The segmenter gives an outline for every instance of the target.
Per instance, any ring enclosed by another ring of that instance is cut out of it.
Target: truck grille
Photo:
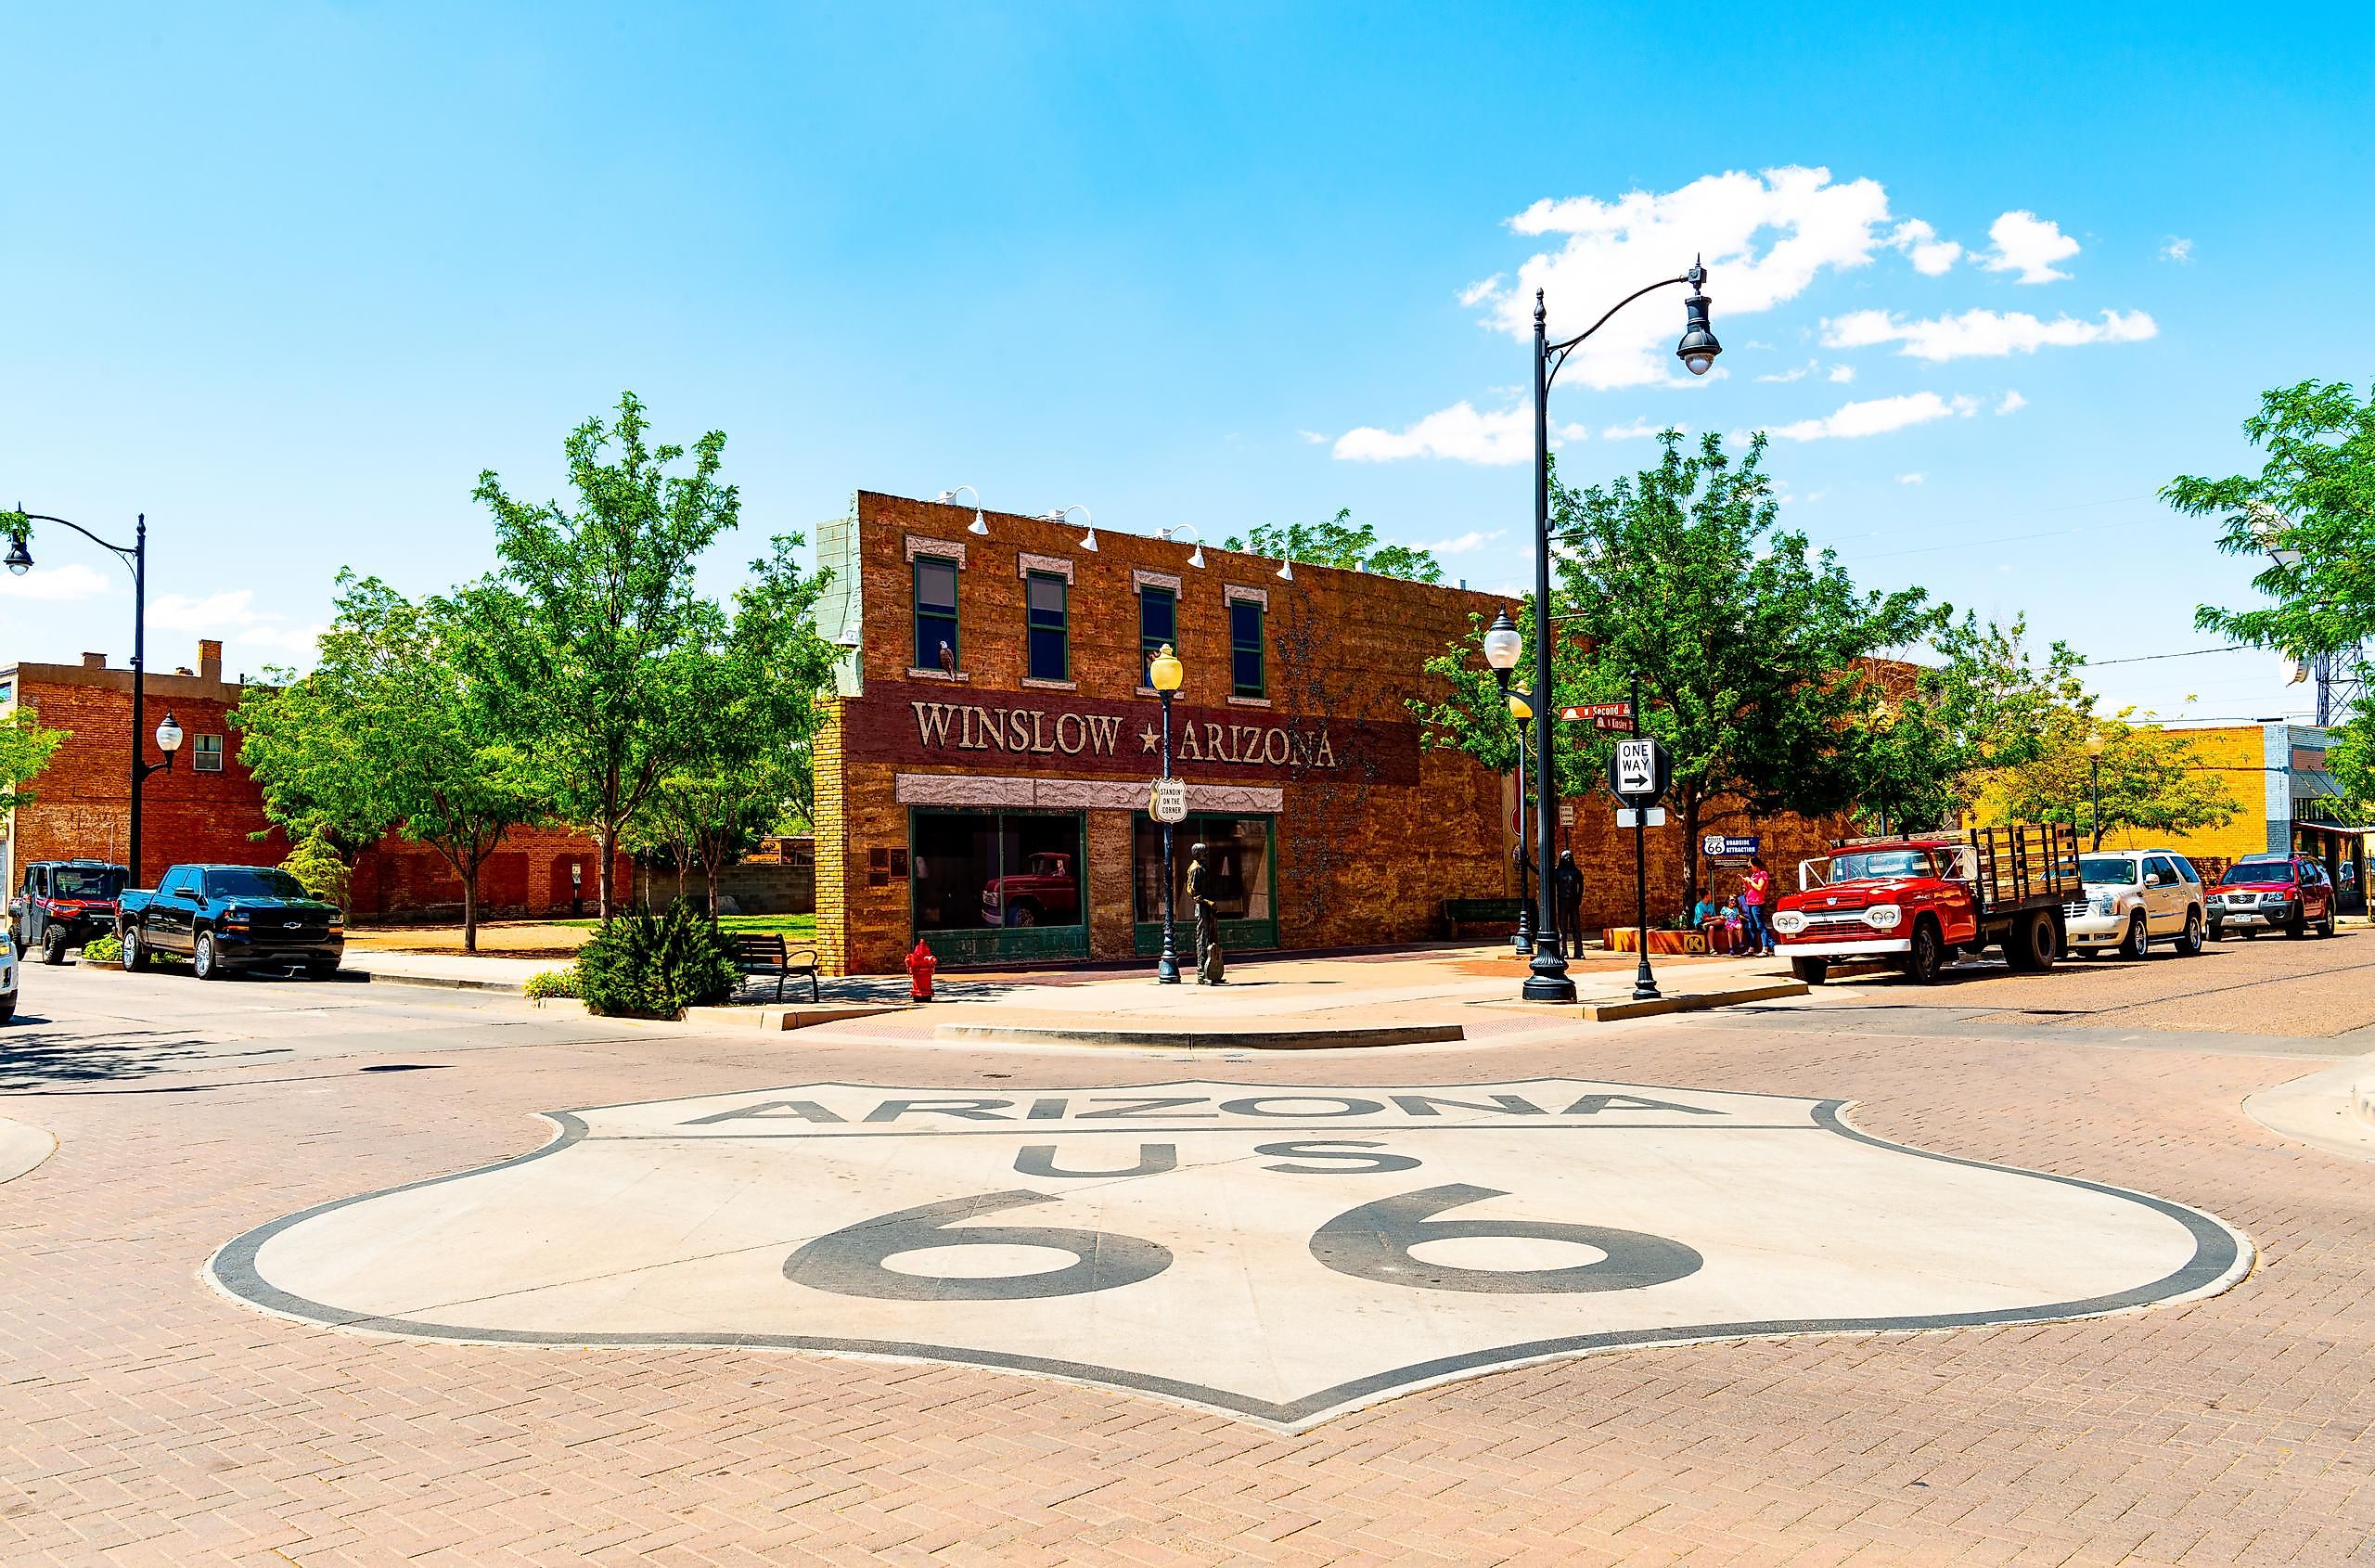
[[[2089,905],[2084,900],[2065,904],[2062,911],[2066,919],[2073,919],[2083,918],[2088,913]]]

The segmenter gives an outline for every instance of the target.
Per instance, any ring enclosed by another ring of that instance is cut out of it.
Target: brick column
[[[815,897],[816,943],[821,971],[833,975],[849,974],[851,944],[846,893],[849,884],[847,814],[844,796],[843,745],[845,701],[838,698],[819,698],[823,719],[812,741],[815,849]]]

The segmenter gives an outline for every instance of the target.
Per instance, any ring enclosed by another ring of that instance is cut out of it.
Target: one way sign
[[[1641,808],[1659,801],[1669,782],[1669,759],[1662,746],[1653,739],[1639,738],[1618,740],[1608,769],[1611,792],[1628,806]]]

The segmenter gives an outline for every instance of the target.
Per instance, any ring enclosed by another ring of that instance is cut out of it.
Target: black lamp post
[[[153,764],[145,761],[140,744],[145,717],[145,513],[137,517],[135,546],[128,547],[112,545],[71,521],[45,514],[30,514],[19,508],[13,516],[25,521],[41,521],[66,526],[118,557],[129,569],[135,585],[135,640],[132,660],[133,683],[127,869],[132,886],[141,882],[142,812],[143,786],[149,774],[169,769],[184,735],[170,713],[154,737],[166,761]],[[26,533],[12,532],[5,564],[12,574],[22,575],[34,566]]]
[[[1543,293],[1537,289],[1534,338],[1535,610],[1538,629],[1534,690],[1548,701],[1553,691],[1550,637],[1550,549],[1547,400],[1549,388],[1572,352],[1633,301],[1665,286],[1688,284],[1686,329],[1675,352],[1692,375],[1704,375],[1721,350],[1708,322],[1709,299],[1702,291],[1706,270],[1697,262],[1683,275],[1646,286],[1618,302],[1584,332],[1557,343],[1547,341]],[[1572,1003],[1576,997],[1555,922],[1550,879],[1541,878],[1534,950],[1521,995],[1528,1000]],[[1546,723],[1535,727],[1537,778],[1553,778],[1553,726]],[[1555,846],[1548,813],[1536,812],[1539,863],[1547,868]]]
[[[1162,941],[1157,977],[1160,983],[1177,984],[1181,981],[1175,939],[1174,823],[1162,822],[1163,912]],[[1172,701],[1184,678],[1183,666],[1167,642],[1149,663],[1149,682],[1159,695],[1162,714],[1162,778],[1167,782],[1171,777]]]
[[[1500,695],[1515,717],[1515,706],[1510,700],[1511,674],[1522,654],[1521,636],[1504,607],[1481,641],[1487,663],[1493,669]],[[1517,829],[1521,912],[1513,946],[1517,953],[1532,952],[1533,932],[1525,875],[1525,735],[1521,724],[1517,768]]]

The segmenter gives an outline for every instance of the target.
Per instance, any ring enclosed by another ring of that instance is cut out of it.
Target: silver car
[[[14,942],[13,932],[6,926],[0,926],[0,1023],[6,1023],[13,1018],[18,1001],[21,961]]]
[[[2110,950],[2135,960],[2147,958],[2152,941],[2170,942],[2181,956],[2196,956],[2203,950],[2207,919],[2206,902],[2199,874],[2185,857],[2166,849],[2099,851],[2079,856],[2084,898],[2064,907],[2068,948],[2074,953],[2093,954]]]

